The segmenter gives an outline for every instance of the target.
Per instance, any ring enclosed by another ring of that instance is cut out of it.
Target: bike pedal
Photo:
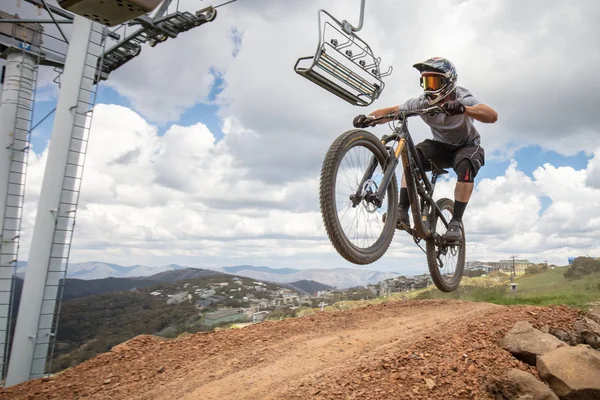
[[[409,224],[408,226],[405,224],[397,224],[396,227],[396,229],[401,230],[403,230],[409,233],[410,234],[412,234],[412,229]]]
[[[461,242],[459,241],[444,241],[444,244],[451,246],[460,246],[461,244]]]

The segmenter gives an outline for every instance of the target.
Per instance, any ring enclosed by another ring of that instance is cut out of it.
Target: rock
[[[588,345],[578,345],[573,347],[562,347],[539,357],[536,365],[540,376],[552,389],[561,399],[577,400],[600,399],[600,352],[594,350]]]
[[[581,344],[581,338],[577,336],[574,332],[567,332],[560,329],[553,329],[550,331],[550,335],[551,334],[560,340],[570,345],[575,346],[579,344]]]
[[[548,325],[544,325],[539,329],[544,333],[550,333],[550,327]]]
[[[521,321],[516,324],[506,335],[501,341],[501,346],[512,353],[515,357],[531,365],[536,365],[536,356],[545,354],[560,347],[568,346],[568,345],[552,335],[544,333],[532,327],[530,323],[526,321]]]
[[[589,318],[590,318],[595,321],[595,322],[600,323],[600,302],[594,302],[586,304],[590,306],[588,313]]]
[[[591,319],[583,317],[577,320],[573,323],[573,327],[581,336],[583,340],[583,343],[590,345],[593,349],[600,349],[600,325]]]
[[[165,367],[164,366],[160,366],[162,367],[158,368],[157,372],[161,373],[165,371]]]
[[[435,386],[435,381],[431,379],[425,378],[424,379],[425,383],[430,390],[434,388]]]
[[[552,400],[559,400],[558,396],[552,392],[552,390],[546,385],[538,380],[531,374],[515,368],[506,373],[508,377],[516,386],[518,391],[519,399]]]

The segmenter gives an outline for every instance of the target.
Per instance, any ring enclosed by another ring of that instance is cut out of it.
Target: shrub
[[[528,275],[532,275],[540,273],[544,270],[543,269],[541,266],[537,265],[529,265],[525,270],[525,274]]]
[[[588,275],[595,273],[600,273],[600,260],[589,257],[577,257],[569,268],[564,274],[564,277],[568,279],[573,279]]]
[[[485,274],[485,271],[481,270],[465,270],[463,274],[464,276],[471,277],[477,277],[481,276]]]

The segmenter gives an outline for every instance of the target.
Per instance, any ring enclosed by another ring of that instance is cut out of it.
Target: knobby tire
[[[458,286],[462,278],[464,267],[466,251],[466,241],[464,229],[462,227],[462,238],[457,261],[456,270],[453,275],[451,282],[447,282],[443,277],[439,267],[436,253],[437,249],[434,239],[427,239],[426,244],[427,261],[431,277],[434,283],[439,290],[445,292],[453,292]],[[453,216],[454,206],[454,202],[447,198],[442,198],[436,202],[441,211],[448,210]],[[437,221],[439,217],[436,214],[435,218],[431,218],[430,223],[434,230],[437,226]]]
[[[326,155],[322,166],[320,180],[320,207],[323,221],[329,238],[336,251],[344,258],[352,263],[361,265],[373,263],[383,256],[387,250],[393,238],[396,226],[398,197],[398,186],[395,172],[392,177],[383,202],[388,201],[388,213],[382,233],[374,244],[366,249],[359,248],[349,241],[343,231],[338,218],[335,194],[337,173],[341,162],[347,151],[356,146],[362,146],[368,148],[377,159],[380,167],[384,170],[389,155],[385,147],[379,139],[371,133],[363,130],[350,130],[339,136],[331,145]]]

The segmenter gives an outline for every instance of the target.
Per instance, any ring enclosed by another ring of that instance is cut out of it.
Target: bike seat
[[[438,175],[442,175],[448,173],[448,170],[439,168],[437,165],[432,162],[431,163],[431,169],[433,174]]]

